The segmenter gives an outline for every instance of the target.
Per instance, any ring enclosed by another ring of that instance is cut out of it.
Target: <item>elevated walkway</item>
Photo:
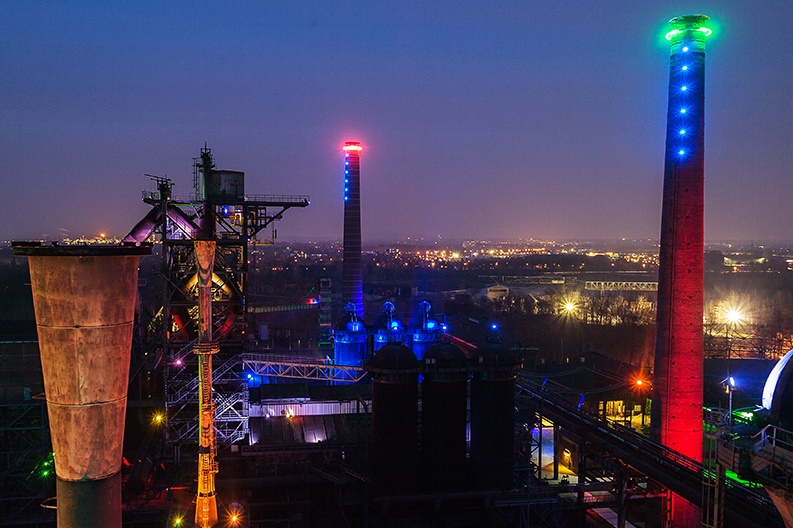
[[[517,391],[537,403],[542,414],[561,426],[570,430],[580,437],[665,486],[670,490],[695,504],[703,504],[703,466],[698,462],[649,439],[627,428],[595,417],[577,409],[565,399],[547,390],[539,381],[521,373],[517,380]],[[785,526],[772,500],[765,493],[749,489],[728,479],[726,483],[726,503],[725,510],[727,526],[767,528]]]

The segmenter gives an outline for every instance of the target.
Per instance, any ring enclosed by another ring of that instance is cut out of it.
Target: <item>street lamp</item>
[[[578,309],[578,306],[574,298],[568,297],[561,300],[560,307],[561,315],[567,320],[575,316]],[[565,329],[563,326],[560,336],[560,362],[564,362],[564,335]]]
[[[737,307],[731,306],[724,309],[723,318],[725,325],[725,336],[726,354],[728,362],[728,370],[729,368],[729,361],[731,353],[731,345],[729,337],[729,331],[731,326],[735,327],[738,324],[744,320],[745,315],[741,309]],[[728,371],[728,377],[729,375],[729,369]]]
[[[732,430],[732,422],[733,400],[733,393],[735,390],[735,381],[733,377],[729,376],[725,381],[725,386],[729,397],[728,420],[728,426],[731,433]]]

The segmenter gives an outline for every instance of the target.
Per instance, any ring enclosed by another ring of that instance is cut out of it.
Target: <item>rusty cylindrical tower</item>
[[[126,247],[46,246],[22,243],[13,245],[15,254],[28,256],[34,305],[57,480],[57,521],[59,528],[121,528],[121,463],[137,282],[139,255],[150,254],[151,246]]]
[[[711,31],[704,26],[709,17],[702,15],[676,17],[669,22],[673,29],[665,36],[670,42],[670,67],[661,234],[657,319],[651,434],[657,441],[698,461],[702,461],[703,429],[703,374],[704,204],[704,111],[705,41]],[[699,524],[699,508],[675,496],[673,510],[674,526],[693,526]]]
[[[342,305],[350,302],[355,305],[356,315],[363,320],[364,316],[362,285],[362,267],[361,254],[362,250],[361,223],[360,158],[362,148],[359,142],[346,142],[343,148],[345,155],[344,184],[344,214],[343,237],[343,264]]]

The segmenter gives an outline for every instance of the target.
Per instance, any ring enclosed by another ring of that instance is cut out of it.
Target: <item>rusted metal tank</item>
[[[57,478],[57,521],[60,528],[121,527],[121,463],[139,256],[151,253],[151,246],[46,246],[16,243],[14,247],[15,254],[28,256],[34,305]]]

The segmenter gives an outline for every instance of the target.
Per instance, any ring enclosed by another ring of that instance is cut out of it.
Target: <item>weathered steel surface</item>
[[[61,479],[74,481],[103,478],[120,471],[122,445],[137,278],[138,256],[90,256],[30,256],[31,283],[38,330],[45,387],[55,459],[56,473]]]

